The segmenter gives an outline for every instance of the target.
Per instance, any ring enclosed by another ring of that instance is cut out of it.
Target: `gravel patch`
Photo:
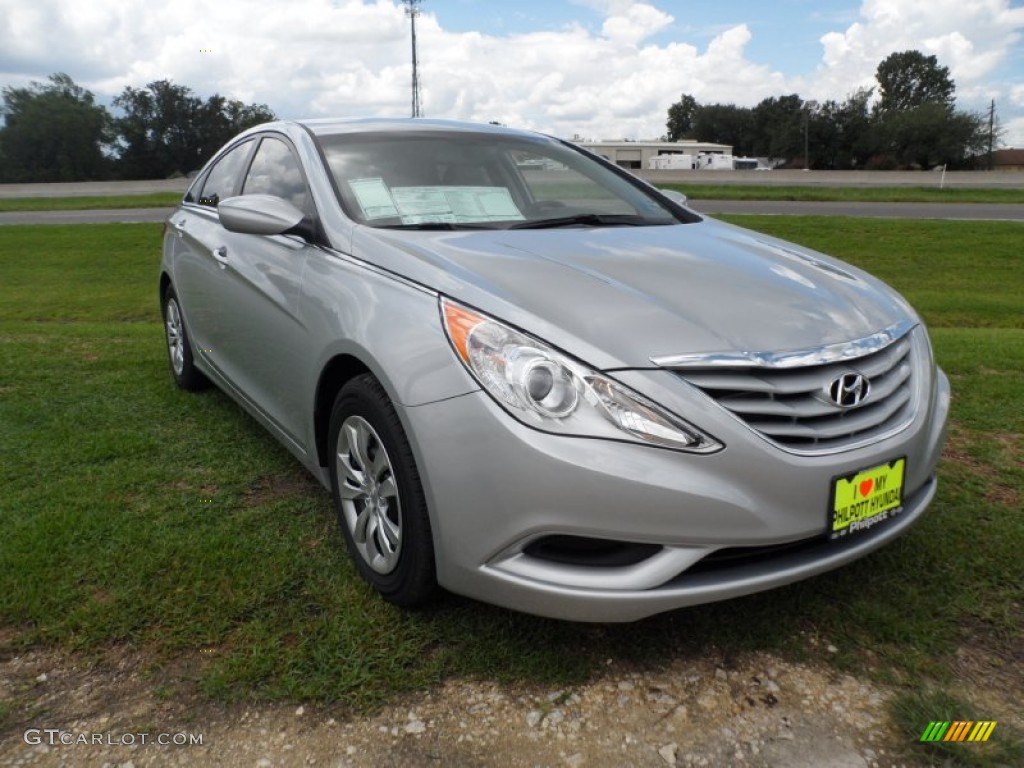
[[[732,659],[678,660],[660,669],[626,670],[609,660],[603,672],[584,685],[561,689],[454,679],[429,690],[397,697],[390,705],[370,715],[352,715],[341,708],[302,703],[227,708],[160,694],[138,659],[127,656],[105,670],[74,668],[45,653],[32,653],[0,663],[0,687],[20,692],[20,699],[32,702],[28,716],[0,739],[0,764],[14,766],[103,766],[109,768],[211,765],[228,767],[327,766],[334,768],[393,766],[611,767],[728,766],[807,768],[875,768],[897,766],[901,741],[886,717],[887,690],[824,666],[792,662],[757,652]],[[174,743],[199,737],[202,744]]]

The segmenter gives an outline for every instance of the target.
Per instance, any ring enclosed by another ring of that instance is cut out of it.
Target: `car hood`
[[[466,303],[528,331],[599,368],[650,368],[652,357],[714,353],[756,353],[800,350],[862,338],[915,315],[903,299],[880,281],[844,263],[778,239],[711,220],[670,226],[431,232],[356,228],[352,254]]]

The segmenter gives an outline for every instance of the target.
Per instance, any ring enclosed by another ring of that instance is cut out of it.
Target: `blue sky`
[[[748,58],[794,78],[810,74],[820,65],[823,53],[822,38],[863,21],[860,2],[821,2],[817,0],[775,0],[771,2],[752,2],[748,0],[697,0],[690,2],[652,2],[654,6],[672,15],[674,21],[644,42],[663,46],[681,40],[703,48],[724,31],[743,24],[752,32],[745,50]],[[498,36],[523,34],[540,30],[557,30],[577,23],[596,34],[600,32],[605,16],[600,7],[608,3],[531,0],[507,4],[496,3],[491,0],[426,0],[422,6],[424,12],[435,13],[448,30],[462,32],[479,31]],[[1024,84],[1024,44],[1018,39],[1015,44],[1008,46],[1004,62],[991,73],[991,81],[1009,86]],[[1024,1],[1004,3],[1009,9],[1022,9]],[[920,9],[927,12],[929,3],[919,3]],[[975,107],[978,100],[974,99],[967,107]],[[941,10],[936,6],[930,9],[938,14]],[[833,97],[839,99],[845,93],[836,93]]]
[[[555,0],[500,3],[489,0],[424,0],[419,28],[424,111],[427,115],[501,122],[563,135],[593,138],[655,138],[664,133],[666,109],[685,91],[704,104],[716,101],[752,105],[766,97],[796,92],[807,99],[842,99],[858,88],[872,85],[876,65],[889,53],[914,48],[937,56],[955,77],[959,106],[980,111],[994,98],[1007,145],[1024,146],[1024,0],[873,0],[741,2],[737,0]],[[409,101],[409,28],[398,0],[179,0],[164,5],[141,0],[0,0],[0,85],[22,85],[63,70],[107,103],[128,84],[137,87],[161,78],[184,84],[203,96],[215,93],[270,105],[281,117],[407,114]]]
[[[675,17],[674,24],[648,39],[661,46],[681,39],[704,46],[726,29],[745,23],[755,35],[748,49],[753,58],[796,73],[821,56],[821,35],[857,20],[859,3],[835,3],[823,10],[823,3],[812,0],[775,0],[771,2],[751,2],[747,0],[731,0],[652,3]],[[465,32],[477,30],[496,35],[522,34],[539,30],[555,30],[573,24],[583,25],[595,33],[599,33],[605,16],[597,9],[584,3],[529,0],[506,4],[495,3],[491,0],[427,0],[422,6],[424,12],[435,12],[449,30]]]

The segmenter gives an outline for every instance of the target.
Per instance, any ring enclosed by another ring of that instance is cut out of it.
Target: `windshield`
[[[318,140],[346,212],[355,220],[373,227],[439,229],[506,228],[546,228],[564,226],[641,226],[675,224],[688,220],[646,191],[640,183],[625,178],[587,155],[552,139],[458,132],[417,130],[402,134],[382,133],[320,136]]]

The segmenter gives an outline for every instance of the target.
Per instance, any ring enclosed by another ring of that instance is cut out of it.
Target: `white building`
[[[732,146],[693,140],[683,140],[676,142],[648,141],[579,141],[579,145],[621,167],[632,170],[661,168],[672,169],[692,169],[709,166],[722,167],[727,163],[731,169]],[[699,158],[715,156],[728,156],[729,160],[715,158],[711,160],[705,160],[703,166]]]

